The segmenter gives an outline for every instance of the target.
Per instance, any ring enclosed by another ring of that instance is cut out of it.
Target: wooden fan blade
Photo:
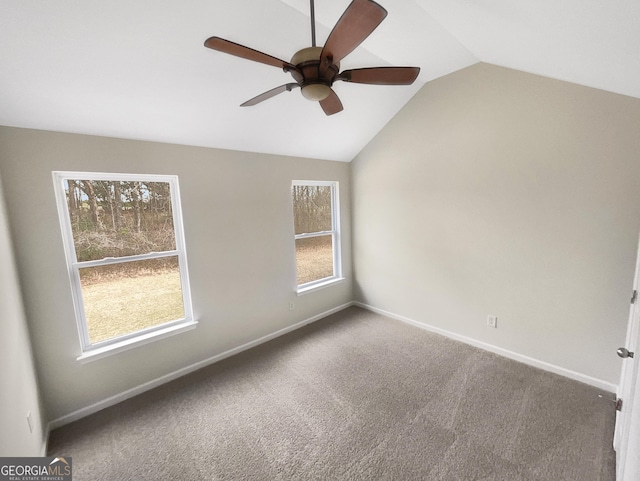
[[[296,83],[289,83],[275,88],[265,92],[241,104],[242,107],[251,106],[255,105],[261,102],[271,98],[277,95],[286,91],[290,91],[295,88],[300,86]]]
[[[341,80],[349,82],[366,84],[389,85],[410,85],[415,81],[420,71],[420,67],[374,67],[372,68],[363,68],[344,71],[337,76],[335,80]]]
[[[329,96],[323,100],[319,102],[323,110],[327,116],[332,115],[339,112],[343,110],[343,106],[340,100],[335,92],[332,88]]]
[[[217,37],[210,37],[205,42],[203,46],[228,54],[253,61],[276,67],[282,68],[286,70],[295,69],[295,66],[285,61],[245,46]]]
[[[367,38],[384,19],[387,15],[387,11],[383,7],[371,0],[353,0],[336,24],[329,35],[321,54],[321,66],[326,64],[325,59],[329,59],[331,63],[336,64],[351,52]]]

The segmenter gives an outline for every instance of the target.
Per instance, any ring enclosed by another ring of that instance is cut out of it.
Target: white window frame
[[[342,270],[341,247],[340,224],[339,187],[339,182],[335,181],[314,181],[292,180],[292,187],[297,186],[316,186],[331,187],[331,200],[332,222],[331,230],[308,233],[295,234],[295,218],[293,219],[294,231],[294,252],[296,268],[296,292],[299,295],[343,281]],[[295,256],[295,241],[299,239],[304,239],[323,236],[332,235],[333,265],[333,275],[328,277],[301,284],[297,284],[297,256]],[[294,211],[292,208],[292,215]]]
[[[82,362],[94,360],[195,328],[198,321],[194,321],[190,291],[178,179],[177,175],[133,174],[84,172],[54,171],[52,174],[63,241],[81,349],[81,354],[77,359]],[[109,257],[97,260],[78,262],[76,254],[71,223],[64,184],[64,180],[132,181],[168,183],[170,188],[176,249],[171,251],[156,252],[115,258]],[[84,268],[178,256],[184,313],[184,317],[111,339],[94,343],[90,342],[83,300],[80,278],[80,269]]]

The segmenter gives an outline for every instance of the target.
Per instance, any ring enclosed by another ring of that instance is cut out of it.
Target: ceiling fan
[[[284,92],[300,87],[304,97],[310,100],[319,102],[326,115],[332,115],[343,110],[342,103],[331,86],[337,81],[343,81],[355,83],[385,85],[409,85],[414,82],[420,71],[420,67],[378,67],[353,69],[340,72],[340,61],[364,41],[386,17],[387,11],[373,0],[353,0],[338,21],[329,35],[323,48],[316,46],[314,0],[310,0],[312,46],[296,52],[290,62],[285,61],[253,49],[219,37],[210,37],[203,43],[206,47],[249,60],[277,67],[290,74],[296,82],[290,82],[265,92],[245,102],[240,106],[252,106]]]

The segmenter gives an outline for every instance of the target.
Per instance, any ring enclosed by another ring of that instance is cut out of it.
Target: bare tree
[[[76,192],[77,188],[75,180],[68,180],[68,193],[67,197],[70,219],[72,224],[78,224],[79,221],[78,216],[78,201]]]
[[[298,234],[330,230],[332,225],[331,212],[331,187],[325,186],[295,185],[292,191],[294,211],[295,227],[295,233]]]
[[[114,204],[114,229],[120,230],[122,227],[122,193],[121,188],[120,181],[113,182]]]
[[[99,215],[97,198],[94,186],[92,181],[80,181],[82,188],[88,199],[89,207],[91,218],[94,228],[99,229],[103,229],[103,225]]]
[[[141,203],[140,190],[141,182],[133,182],[133,186],[131,190],[134,212],[134,227],[136,232],[141,232],[141,223],[142,219],[141,212]]]

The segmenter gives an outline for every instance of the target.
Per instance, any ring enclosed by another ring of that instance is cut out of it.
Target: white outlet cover
[[[33,424],[31,415],[31,411],[28,411],[26,417],[30,433],[33,433]]]

